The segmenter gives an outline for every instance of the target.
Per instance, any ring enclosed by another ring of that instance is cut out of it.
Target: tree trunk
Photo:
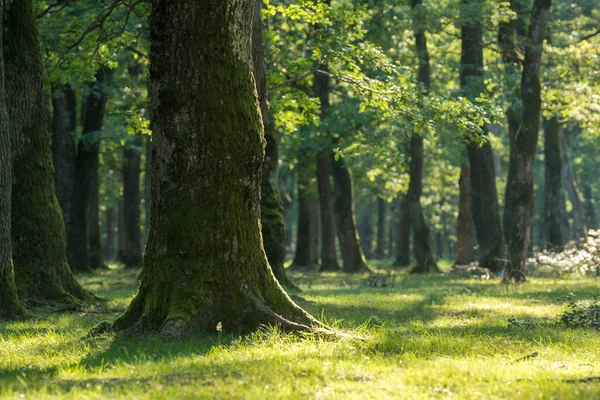
[[[310,237],[310,254],[312,265],[319,265],[319,206],[318,199],[312,197],[310,204],[310,216],[311,220],[310,225],[311,230]]]
[[[396,256],[395,265],[402,267],[410,265],[410,237],[411,229],[409,209],[409,204],[406,195],[403,195],[398,201],[398,220],[396,232]]]
[[[88,232],[89,254],[91,268],[95,270],[105,268],[103,256],[100,221],[99,198],[99,175],[95,173],[91,186],[88,214]]]
[[[104,251],[104,259],[108,261],[114,260],[115,256],[115,227],[116,217],[115,208],[111,206],[112,207],[107,208],[105,215],[106,220],[105,224],[106,234],[106,241],[103,247]]]
[[[367,271],[368,267],[360,244],[356,224],[354,208],[354,193],[352,175],[342,158],[336,160],[332,153],[330,164],[334,183],[334,214],[336,222],[337,232],[343,262],[342,271],[348,273],[357,273]]]
[[[462,165],[459,180],[459,210],[456,227],[457,245],[455,260],[455,265],[462,265],[469,264],[476,259],[475,249],[477,245],[477,241],[473,217],[472,192],[471,173],[469,165]]]
[[[145,153],[144,176],[144,214],[145,218],[144,229],[144,246],[147,239],[149,226],[151,217],[150,213],[151,203],[151,171],[152,149],[152,138],[149,134],[146,137]]]
[[[414,237],[414,242],[413,244],[417,266],[412,271],[412,273],[427,273],[440,272],[431,248],[430,232],[424,217],[420,202],[422,190],[423,156],[423,137],[414,135],[410,141],[410,164],[409,168],[410,180],[408,192],[406,197],[408,204],[408,214],[413,231]],[[418,80],[426,90],[430,90],[430,70],[429,57],[425,33],[424,29],[416,18],[413,25],[418,61]],[[411,0],[411,5],[414,13],[423,13],[422,0]]]
[[[539,76],[543,40],[546,35],[551,0],[535,0],[532,11],[528,45],[523,66],[521,85],[522,113],[522,124],[518,132],[514,133],[510,138],[511,146],[505,205],[505,224],[509,253],[510,262],[504,275],[504,282],[514,281],[521,282],[527,280],[527,267],[526,262],[530,239],[534,205],[533,167],[535,159],[536,149],[539,132],[541,108],[541,88]]]
[[[194,332],[215,332],[218,323],[226,332],[248,332],[264,324],[280,324],[286,329],[310,329],[309,325],[320,323],[291,301],[274,277],[264,252],[259,219],[261,180],[264,146],[263,128],[251,68],[251,27],[254,4],[253,0],[211,0],[202,3],[153,1],[150,22],[150,38],[152,49],[150,61],[151,115],[155,147],[152,169],[152,218],[139,291],[124,315],[115,322],[115,328],[142,331],[159,331],[167,337],[178,338]]]
[[[573,228],[573,237],[576,241],[586,237],[587,235],[585,224],[584,210],[579,192],[575,182],[574,175],[571,169],[570,160],[568,140],[568,133],[566,129],[563,129],[560,135],[560,143],[563,163],[562,164],[562,176],[569,200],[572,206]]]
[[[316,172],[319,196],[320,214],[321,240],[321,257],[320,271],[338,271],[340,268],[337,259],[335,237],[335,230],[333,208],[333,203],[330,178],[329,165],[329,159],[327,153],[319,153],[317,161],[317,167]]]
[[[103,123],[106,98],[104,87],[108,82],[110,72],[101,67],[96,74],[96,82],[89,85],[90,93],[81,106],[84,114],[82,135],[79,141],[76,163],[75,183],[73,193],[73,231],[69,239],[70,247],[69,262],[74,270],[85,272],[98,266],[97,261],[98,243],[90,244],[90,230],[90,214],[99,212],[93,205],[95,191],[94,187],[98,185],[99,147],[101,131]],[[94,259],[94,265],[90,262]]]
[[[55,85],[52,89],[52,103],[53,107],[52,122],[52,153],[55,172],[54,178],[55,182],[57,199],[63,212],[63,217],[67,233],[72,229],[72,194],[74,185],[76,152],[75,142],[76,126],[76,95],[74,90],[68,85]],[[69,249],[69,242],[67,246]]]
[[[364,252],[365,258],[369,259],[373,258],[373,235],[374,231],[373,226],[373,203],[369,203],[365,205],[365,206],[360,219],[360,223],[358,225],[358,229],[360,240],[360,245]]]
[[[552,250],[559,251],[563,248],[565,241],[563,236],[561,219],[563,210],[562,197],[561,173],[562,165],[560,134],[560,127],[557,116],[555,116],[550,119],[544,119],[544,150],[545,174],[544,197],[544,217],[543,224],[544,228],[543,232],[544,246]]]
[[[11,320],[25,316],[25,311],[18,301],[12,258],[11,229],[11,206],[12,180],[11,147],[6,103],[7,99],[4,82],[3,27],[4,12],[6,5],[4,0],[0,0],[0,320]]]
[[[140,192],[141,154],[143,143],[143,138],[139,135],[135,135],[133,140],[125,145],[124,152],[125,161],[122,172],[123,186],[124,228],[123,233],[123,246],[119,258],[124,264],[126,268],[136,268],[141,266],[142,256],[140,222],[141,205]]]
[[[377,235],[376,242],[375,259],[379,260],[383,260],[385,255],[386,221],[386,211],[387,203],[385,199],[379,197],[377,200]]]
[[[310,192],[308,188],[309,180],[300,176],[298,179],[298,222],[297,229],[296,250],[294,259],[290,268],[295,269],[300,269],[311,268],[315,266],[313,263],[313,255],[311,252],[312,233],[311,224],[312,220],[311,215],[311,199]]]
[[[583,193],[585,201],[586,219],[586,226],[590,229],[598,229],[598,225],[595,208],[595,203],[593,198],[592,191],[587,171],[585,171],[583,178]]]
[[[83,300],[88,301],[93,300],[93,296],[86,292],[73,277],[66,259],[65,225],[55,193],[53,165],[51,161],[44,108],[42,66],[33,1],[13,1],[5,18],[5,35],[4,51],[6,71],[6,85],[9,122],[11,132],[13,157],[12,216],[12,246],[15,277],[19,298],[31,304],[63,303],[78,304]]]
[[[506,249],[502,229],[496,183],[496,171],[493,151],[490,142],[487,141],[481,145],[472,143],[467,146],[467,150],[470,167],[470,176],[472,188],[472,198],[471,205],[479,249],[479,267],[488,268],[494,272],[504,270],[506,262]],[[461,87],[467,98],[474,100],[483,90],[483,30],[481,22],[481,11],[476,2],[472,0],[463,0],[463,7],[461,11],[464,22],[461,28]]]

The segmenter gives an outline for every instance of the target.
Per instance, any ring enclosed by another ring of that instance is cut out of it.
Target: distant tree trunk
[[[496,171],[493,151],[490,142],[486,141],[482,145],[471,143],[466,147],[470,166],[470,177],[472,188],[472,199],[471,204],[473,217],[479,248],[479,267],[488,268],[494,272],[504,270],[506,262],[506,249],[502,229],[496,183]],[[467,97],[473,100],[483,91],[483,29],[481,21],[481,10],[477,1],[469,0],[463,0],[463,7],[461,11],[463,22],[461,29],[461,87]]]
[[[123,186],[124,230],[121,232],[123,236],[123,245],[119,258],[127,268],[137,268],[141,266],[142,258],[140,221],[141,206],[140,189],[141,161],[141,154],[143,143],[143,136],[137,135],[128,143],[126,143],[124,150],[124,156],[125,160],[122,171]]]
[[[471,173],[469,165],[462,165],[459,180],[459,210],[456,227],[457,245],[455,260],[454,264],[461,265],[469,264],[476,259],[475,247],[477,246],[477,240],[472,211],[473,207],[472,202],[473,200],[472,196],[473,192],[471,180]]]
[[[105,245],[103,246],[104,252],[104,259],[108,261],[114,260],[115,256],[115,229],[116,215],[115,208],[111,206],[112,207],[107,208],[105,215],[106,239]]]
[[[589,229],[598,229],[598,223],[596,215],[595,207],[595,203],[593,198],[589,177],[586,170],[583,177],[583,193],[586,204],[585,206],[586,212],[586,224]]]
[[[560,134],[560,127],[557,116],[555,116],[550,119],[544,119],[544,150],[545,174],[544,197],[544,208],[543,237],[546,247],[552,250],[561,250],[565,242],[563,235],[561,219],[563,210],[561,177],[562,164]]]
[[[505,226],[510,258],[510,263],[504,275],[504,282],[514,281],[521,282],[527,280],[527,267],[526,262],[530,239],[534,205],[533,164],[534,164],[540,124],[541,104],[541,88],[539,74],[542,52],[542,45],[547,29],[551,0],[534,0],[529,31],[529,40],[524,61],[521,84],[522,112],[522,127],[510,137],[511,148],[505,205]]]
[[[431,241],[429,229],[425,220],[420,202],[422,190],[423,158],[423,138],[415,134],[410,138],[410,161],[409,170],[410,180],[408,192],[406,197],[408,204],[408,214],[413,231],[414,237],[413,245],[417,264],[411,273],[427,273],[440,272],[431,248]],[[413,25],[418,61],[418,80],[426,90],[430,90],[430,66],[425,31],[417,17]],[[422,0],[411,0],[411,6],[414,13],[423,13]]]
[[[295,257],[290,268],[293,269],[301,269],[314,267],[311,251],[311,213],[310,209],[311,201],[308,186],[308,180],[300,176],[298,180],[298,215],[297,236]]]
[[[410,263],[410,237],[411,229],[409,204],[406,195],[403,195],[398,201],[397,210],[398,208],[398,221],[396,225],[396,256],[395,265],[400,266],[408,266]]]
[[[383,260],[385,255],[385,251],[386,227],[386,211],[387,203],[385,199],[378,197],[377,202],[377,239],[375,255],[375,259],[379,260]]]
[[[100,136],[103,123],[106,100],[104,87],[108,82],[110,72],[101,67],[96,74],[96,82],[89,85],[90,91],[82,106],[84,113],[82,136],[79,141],[76,163],[75,181],[73,195],[73,228],[69,241],[72,245],[70,249],[69,262],[74,270],[85,272],[93,268],[99,267],[95,255],[100,251],[97,247],[99,243],[90,243],[90,229],[88,216],[99,211],[93,206],[95,191],[94,187],[98,185],[99,150]],[[94,260],[94,265],[90,262]]]
[[[358,225],[358,229],[360,240],[360,244],[363,251],[366,259],[373,259],[373,236],[374,232],[373,225],[373,219],[374,203],[369,203],[365,205],[365,206],[360,219],[360,223]]]
[[[4,82],[3,27],[4,12],[6,5],[4,0],[0,0],[0,320],[11,320],[25,316],[25,311],[18,301],[12,258],[11,229],[11,215],[12,173],[10,135],[8,123],[8,114],[6,104],[7,99]]]
[[[151,171],[152,149],[152,138],[149,134],[146,137],[144,175],[144,207],[145,217],[144,234],[144,238],[147,239],[151,216],[150,214],[151,204]],[[143,247],[145,246],[145,239]]]
[[[352,175],[342,158],[336,160],[332,155],[330,164],[334,183],[334,214],[336,222],[337,233],[343,262],[342,271],[348,273],[357,273],[366,271],[368,268],[359,240],[359,236],[357,231],[354,208],[354,193]]]
[[[125,224],[125,211],[124,202],[122,198],[118,203],[117,214],[117,233],[118,231],[117,240],[117,258],[120,262],[121,254],[125,253],[126,243],[126,237],[125,233],[124,233],[126,229]]]
[[[159,331],[169,338],[179,338],[195,332],[214,333],[218,323],[228,332],[248,332],[266,324],[280,324],[283,329],[305,329],[321,324],[292,302],[275,279],[264,252],[259,219],[261,180],[264,151],[263,129],[251,66],[251,25],[255,6],[252,0],[210,0],[206,2],[175,2],[153,1],[150,19],[150,80],[151,118],[155,143],[152,186],[152,218],[139,291],[126,312],[114,324],[114,328],[138,331]]]
[[[66,259],[65,227],[60,208],[55,194],[54,171],[50,155],[44,106],[43,71],[33,1],[13,1],[4,18],[4,53],[8,117],[11,134],[13,158],[12,215],[11,219],[13,262],[19,299],[32,304],[64,303],[73,304],[93,300],[93,296],[86,292],[73,277]]]
[[[91,189],[88,214],[88,234],[89,250],[90,264],[93,269],[100,269],[105,268],[102,245],[100,226],[99,192],[100,186],[98,173],[93,178]]]
[[[72,194],[74,185],[75,173],[76,149],[75,143],[76,125],[76,92],[68,85],[54,85],[52,88],[52,103],[53,107],[52,122],[52,153],[55,172],[54,178],[55,182],[57,198],[63,212],[63,218],[65,223],[66,231],[72,230]],[[69,248],[69,242],[66,247]]]
[[[310,216],[311,220],[310,227],[311,225],[310,246],[311,260],[313,265],[319,265],[319,204],[318,199],[312,197],[310,204]]]
[[[569,152],[568,137],[569,132],[564,128],[560,137],[560,143],[562,155],[562,176],[569,200],[572,206],[573,228],[573,239],[578,240],[586,237],[587,235],[585,224],[584,210],[579,192],[576,185],[573,173],[571,169]]]
[[[340,268],[337,259],[336,251],[335,232],[332,195],[329,168],[329,158],[327,153],[319,153],[317,161],[317,167],[316,172],[319,196],[321,231],[321,249],[320,256],[321,260],[320,271],[338,271]]]

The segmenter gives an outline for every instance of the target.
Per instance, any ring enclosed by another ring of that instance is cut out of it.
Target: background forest
[[[184,16],[173,25],[173,36],[156,37],[161,18],[178,9],[143,0],[0,0],[0,69],[4,76],[0,93],[0,160],[3,222],[0,237],[12,250],[0,246],[0,319],[17,319],[0,326],[0,397],[145,398],[425,398],[513,398],[517,392],[527,398],[593,398],[598,396],[600,224],[600,7],[596,1],[532,0],[255,0],[252,4],[252,74],[264,129],[265,158],[261,163],[260,197],[253,198],[251,183],[243,198],[249,209],[258,200],[262,241],[268,264],[289,298],[256,270],[259,292],[223,292],[217,283],[205,295],[222,298],[193,334],[170,317],[175,313],[197,315],[196,293],[177,292],[176,274],[194,283],[198,272],[184,255],[159,269],[160,242],[189,244],[195,256],[219,241],[218,234],[199,242],[191,208],[166,224],[164,215],[186,203],[184,185],[191,170],[213,158],[216,177],[230,160],[254,149],[254,142],[222,142],[225,150],[207,145],[206,157],[176,171],[165,154],[165,126],[186,127],[196,117],[181,117],[176,108],[202,97],[233,111],[234,94],[192,93],[179,80],[165,90],[158,61],[170,61],[194,89],[203,67],[178,57],[178,49],[200,47],[211,30],[177,44],[179,32],[193,32]],[[190,183],[190,197],[221,188],[217,177]],[[207,63],[207,76],[237,82],[239,73]],[[238,317],[236,306],[246,301],[267,317]],[[237,283],[238,276],[215,268],[214,281]],[[243,229],[243,215],[232,207],[229,223]],[[238,204],[234,190],[211,203]],[[219,12],[203,16],[220,33]],[[114,334],[143,327],[138,338]],[[166,186],[174,194],[172,207],[165,203]],[[191,127],[188,147],[200,146]],[[243,156],[237,159],[250,171],[253,160]],[[14,132],[20,129],[33,135],[20,141]],[[217,263],[207,254],[205,264]]]

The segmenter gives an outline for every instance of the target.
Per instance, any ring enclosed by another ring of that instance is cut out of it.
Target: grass
[[[195,337],[179,342],[171,342],[156,336],[117,338],[110,336],[82,339],[92,326],[103,320],[113,319],[125,309],[135,290],[137,272],[114,270],[99,275],[80,277],[86,287],[108,300],[107,305],[81,312],[60,313],[45,309],[34,310],[35,320],[0,324],[0,397],[7,398],[113,399],[242,398],[384,399],[388,398],[531,399],[561,399],[600,398],[600,381],[579,382],[571,380],[600,375],[600,331],[567,328],[557,323],[557,316],[565,310],[565,304],[556,299],[571,292],[583,299],[599,294],[598,278],[572,278],[564,280],[537,278],[526,284],[507,289],[498,282],[442,276],[397,276],[392,287],[377,288],[367,287],[365,277],[351,277],[340,274],[298,274],[292,275],[303,289],[301,305],[333,326],[365,336],[367,340],[323,340],[315,336],[298,337],[284,334],[271,327],[245,337],[231,335],[227,329],[210,337]],[[536,351],[537,357],[518,362],[513,361]]]

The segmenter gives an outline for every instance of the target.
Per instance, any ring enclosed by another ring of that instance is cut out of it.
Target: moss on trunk
[[[150,90],[153,137],[151,223],[139,291],[126,312],[112,325],[118,329],[157,331],[168,337],[179,338],[193,332],[214,332],[218,323],[228,332],[248,332],[263,324],[279,324],[288,329],[309,329],[318,322],[290,300],[273,275],[264,252],[259,221],[262,164],[264,155],[264,138],[250,61],[250,34],[254,3],[250,0],[210,0],[205,2],[153,2],[150,22],[151,32]]]

